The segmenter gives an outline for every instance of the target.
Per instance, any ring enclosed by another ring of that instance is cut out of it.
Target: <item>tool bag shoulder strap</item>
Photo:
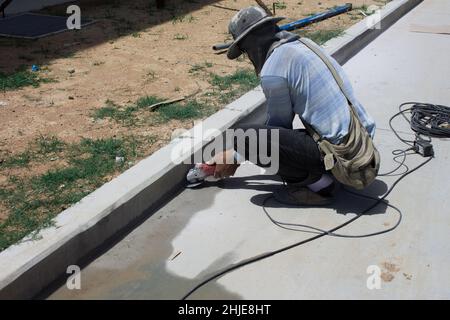
[[[324,164],[326,170],[331,170],[332,173],[339,182],[357,189],[362,189],[370,184],[376,178],[380,164],[380,158],[379,153],[375,147],[372,139],[366,129],[361,122],[355,109],[344,88],[344,83],[330,59],[309,39],[301,38],[299,40],[316,54],[325,63],[335,79],[342,92],[347,99],[350,113],[350,123],[348,133],[343,142],[339,144],[334,144],[323,138],[320,135],[311,125],[303,121],[305,127],[309,133],[317,143],[324,156]]]

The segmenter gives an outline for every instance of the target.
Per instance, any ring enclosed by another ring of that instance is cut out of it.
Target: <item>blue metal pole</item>
[[[325,12],[320,13],[286,24],[282,25],[278,28],[285,31],[290,31],[296,29],[301,28],[310,24],[324,20],[329,18],[349,11],[353,8],[351,3],[346,4],[341,6],[336,7]],[[229,48],[230,44],[228,43],[221,44],[217,44],[213,46],[213,50],[223,50]]]
[[[341,6],[336,7],[328,11],[316,14],[303,19],[302,19],[280,26],[280,30],[290,31],[296,29],[301,28],[307,25],[324,20],[337,15],[350,11],[352,8],[352,4],[348,2],[348,4]]]

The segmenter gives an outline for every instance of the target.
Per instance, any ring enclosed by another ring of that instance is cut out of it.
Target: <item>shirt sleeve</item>
[[[261,86],[267,101],[267,106],[268,118],[266,124],[271,126],[284,127],[282,128],[292,129],[292,125],[294,114],[290,96],[289,87],[285,78],[277,76],[263,76],[261,79]]]

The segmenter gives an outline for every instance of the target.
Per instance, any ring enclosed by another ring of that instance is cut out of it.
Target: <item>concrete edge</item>
[[[342,36],[332,39],[322,46],[342,65],[344,64],[372,41],[385,31],[403,16],[423,1],[424,0],[393,0],[385,5],[382,9],[377,11],[372,15],[367,17],[361,21],[347,29]]]
[[[84,198],[76,204],[58,215],[55,219],[55,227],[48,228],[39,232],[39,240],[33,240],[29,237],[0,253],[0,299],[26,299],[33,298],[50,284],[66,273],[67,266],[79,264],[82,260],[91,255],[106,242],[133,225],[141,218],[152,213],[156,208],[164,203],[182,188],[186,173],[191,165],[182,163],[192,158],[193,154],[201,152],[204,146],[226,129],[239,123],[264,121],[264,106],[265,98],[259,86],[173,140],[167,145]],[[381,29],[369,28],[368,18],[347,29],[343,36],[330,40],[324,46],[339,63],[343,64],[389,27],[423,0],[394,0],[380,11]],[[202,130],[205,139],[196,141],[194,133]],[[177,159],[177,163],[168,161]]]

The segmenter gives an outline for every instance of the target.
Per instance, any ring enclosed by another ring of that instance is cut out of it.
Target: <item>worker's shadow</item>
[[[363,190],[356,190],[348,187],[338,186],[333,203],[323,207],[336,210],[337,214],[347,214],[349,213],[358,214],[368,209],[369,207],[374,205],[376,201],[386,193],[388,186],[382,181],[377,179],[369,186]],[[277,176],[255,175],[256,176],[236,177],[217,182],[217,186],[224,189],[250,189],[265,192],[253,196],[250,200],[253,204],[270,208],[291,208],[295,207],[280,203],[273,198],[269,199],[273,191],[283,187],[280,180]],[[385,203],[382,201],[373,208],[368,211],[365,215],[382,214],[386,212],[389,203],[386,199]],[[300,208],[306,208],[305,205]]]

